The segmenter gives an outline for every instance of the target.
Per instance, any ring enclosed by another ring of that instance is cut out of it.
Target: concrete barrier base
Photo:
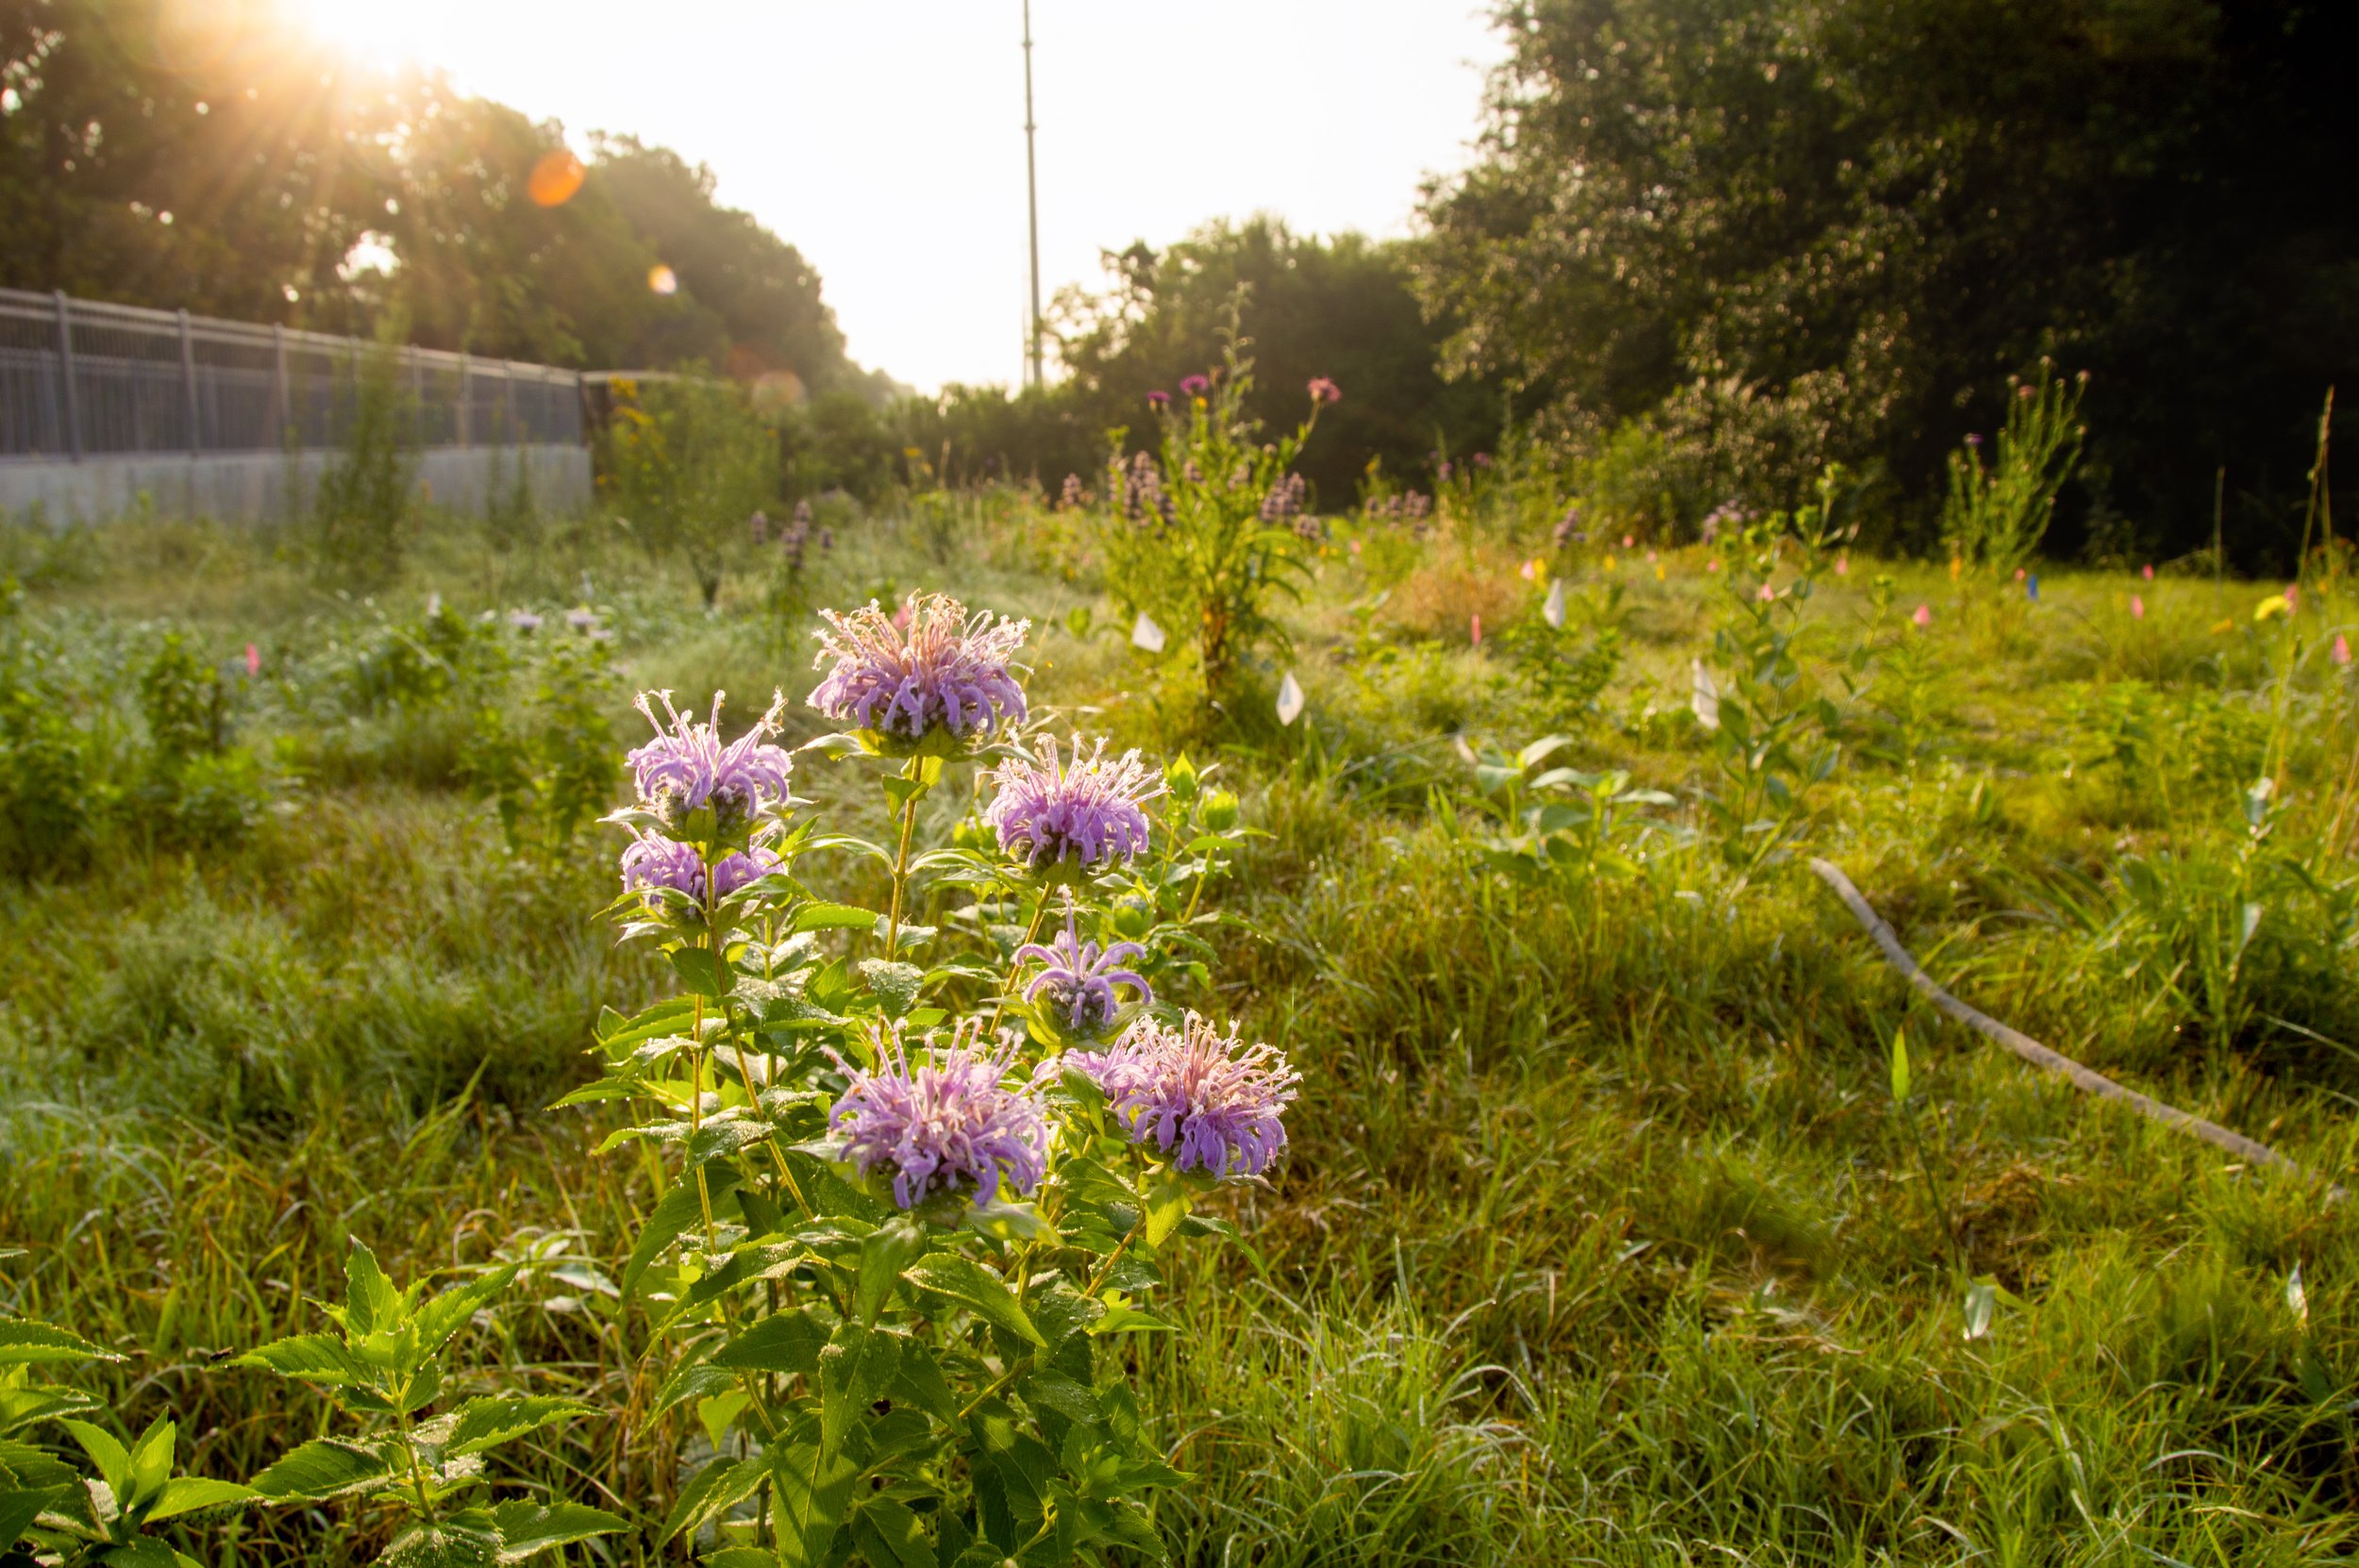
[[[274,522],[307,510],[320,476],[341,455],[332,450],[289,454],[109,455],[74,460],[0,459],[0,515],[20,520],[37,514],[54,526],[107,521],[134,511],[150,510],[159,517]],[[571,444],[518,447],[434,448],[410,455],[419,499],[468,515],[483,516],[492,498],[511,493],[521,463],[535,507],[546,512],[575,512],[588,508],[594,492],[588,449]]]

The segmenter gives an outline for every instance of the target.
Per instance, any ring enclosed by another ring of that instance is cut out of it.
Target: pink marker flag
[[[1916,609],[1911,617],[1914,624],[1921,628],[1930,627],[1932,618],[1929,604],[1920,603]]]
[[[2351,661],[2351,650],[2345,635],[2337,632],[2332,646],[2332,657],[2334,663],[2339,666],[2348,666]]]
[[[2142,575],[2145,580],[2152,580],[2155,575],[2154,568],[2150,562],[2142,567]]]
[[[244,648],[244,660],[247,672],[250,677],[259,674],[260,660],[257,645],[250,642]]]
[[[2146,612],[2145,606],[2141,597],[2134,594],[2130,599],[2130,610],[2133,619],[2143,619]]]

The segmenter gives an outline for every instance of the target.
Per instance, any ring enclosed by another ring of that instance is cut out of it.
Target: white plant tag
[[[1160,654],[1165,647],[1166,634],[1151,618],[1142,611],[1135,622],[1130,640],[1134,647],[1151,654]]]
[[[1551,628],[1562,629],[1566,620],[1565,579],[1559,577],[1552,581],[1543,608],[1544,619]]]
[[[1306,704],[1305,695],[1293,673],[1289,672],[1282,680],[1276,698],[1276,712],[1282,726],[1291,726],[1303,710]]]
[[[1709,731],[1716,731],[1719,726],[1719,694],[1709,672],[1698,657],[1692,661],[1691,710],[1701,727]]]

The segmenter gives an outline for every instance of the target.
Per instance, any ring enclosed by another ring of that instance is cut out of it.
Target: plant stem
[[[902,917],[908,863],[912,841],[918,792],[913,792],[903,803],[897,853],[893,876],[887,943],[885,956],[889,960],[897,950],[897,938]],[[903,776],[912,780],[916,779],[918,763],[913,760]]]

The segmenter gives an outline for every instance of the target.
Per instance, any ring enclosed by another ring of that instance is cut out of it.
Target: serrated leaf
[[[701,1223],[704,1203],[693,1174],[675,1183],[660,1201],[643,1227],[625,1268],[619,1286],[626,1299],[635,1293],[640,1279],[663,1250],[693,1226]],[[707,1193],[715,1204],[743,1178],[740,1172],[730,1164],[717,1160],[703,1167]]]
[[[894,1336],[855,1324],[843,1324],[819,1354],[819,1376],[822,1393],[821,1443],[831,1453],[840,1446],[846,1429],[889,1388],[898,1366],[898,1341]]]
[[[510,1263],[435,1296],[418,1306],[411,1321],[420,1353],[428,1356],[440,1349],[478,1311],[509,1289],[519,1268]]]
[[[368,1386],[376,1381],[376,1371],[359,1359],[340,1338],[322,1334],[307,1334],[284,1338],[237,1358],[232,1365],[263,1368],[284,1376],[331,1387]]]
[[[522,1561],[538,1553],[556,1546],[629,1529],[628,1522],[616,1515],[589,1506],[569,1502],[538,1504],[527,1501],[513,1501],[497,1505],[490,1510],[500,1538],[498,1561],[505,1564]]]
[[[862,1243],[855,1295],[856,1317],[863,1324],[874,1324],[902,1270],[925,1249],[923,1229],[904,1215],[878,1228]]]
[[[862,980],[883,1005],[887,1013],[895,1016],[907,1012],[914,1004],[924,979],[923,971],[910,963],[873,958],[861,960],[857,970]]]
[[[785,1311],[763,1318],[722,1346],[711,1359],[714,1366],[783,1375],[816,1373],[820,1349],[828,1343],[830,1331],[804,1311]]]
[[[0,1487],[0,1556],[5,1556],[7,1549],[20,1539],[41,1514],[51,1510],[68,1495],[68,1489],[62,1487],[35,1489]]]
[[[999,1277],[970,1259],[953,1254],[936,1253],[922,1259],[904,1271],[901,1277],[920,1289],[962,1304],[990,1323],[1046,1349],[1046,1343],[1024,1310],[1014,1293]]]
[[[682,946],[672,949],[667,956],[675,971],[693,992],[705,997],[718,999],[728,995],[729,981],[727,965],[717,959],[712,952],[703,947]]]
[[[477,1454],[546,1426],[591,1413],[590,1407],[573,1400],[544,1396],[531,1396],[517,1398],[476,1398],[461,1406],[445,1443],[445,1453],[455,1458]]]
[[[500,1537],[494,1528],[470,1526],[450,1520],[437,1525],[415,1525],[395,1538],[377,1560],[378,1568],[494,1568],[500,1560]]]
[[[77,1420],[68,1419],[59,1422],[84,1449],[107,1484],[119,1500],[131,1491],[131,1460],[129,1452],[117,1439],[101,1427]]]
[[[381,1451],[326,1437],[310,1442],[286,1454],[251,1480],[256,1494],[274,1501],[320,1500],[376,1490],[393,1479],[393,1466]]]
[[[369,1248],[355,1238],[349,1245],[345,1264],[346,1285],[345,1325],[348,1336],[359,1338],[398,1326],[405,1307],[401,1297]]]
[[[855,1544],[873,1568],[935,1568],[936,1559],[931,1541],[928,1540],[918,1517],[902,1503],[889,1496],[872,1498],[854,1513],[851,1528]]]
[[[682,1491],[659,1540],[659,1545],[696,1529],[748,1496],[761,1485],[768,1468],[768,1455],[738,1460],[717,1458],[706,1465]]]
[[[0,1366],[80,1362],[95,1360],[119,1361],[125,1358],[95,1345],[69,1330],[34,1320],[23,1319],[0,1319]]]
[[[799,1422],[795,1440],[768,1453],[778,1502],[779,1558],[790,1568],[806,1568],[825,1561],[865,1457],[852,1445],[831,1450],[819,1443],[815,1421]]]
[[[157,1501],[146,1512],[145,1519],[152,1523],[204,1510],[245,1502],[259,1496],[253,1488],[225,1480],[183,1476],[172,1478],[165,1483]]]

